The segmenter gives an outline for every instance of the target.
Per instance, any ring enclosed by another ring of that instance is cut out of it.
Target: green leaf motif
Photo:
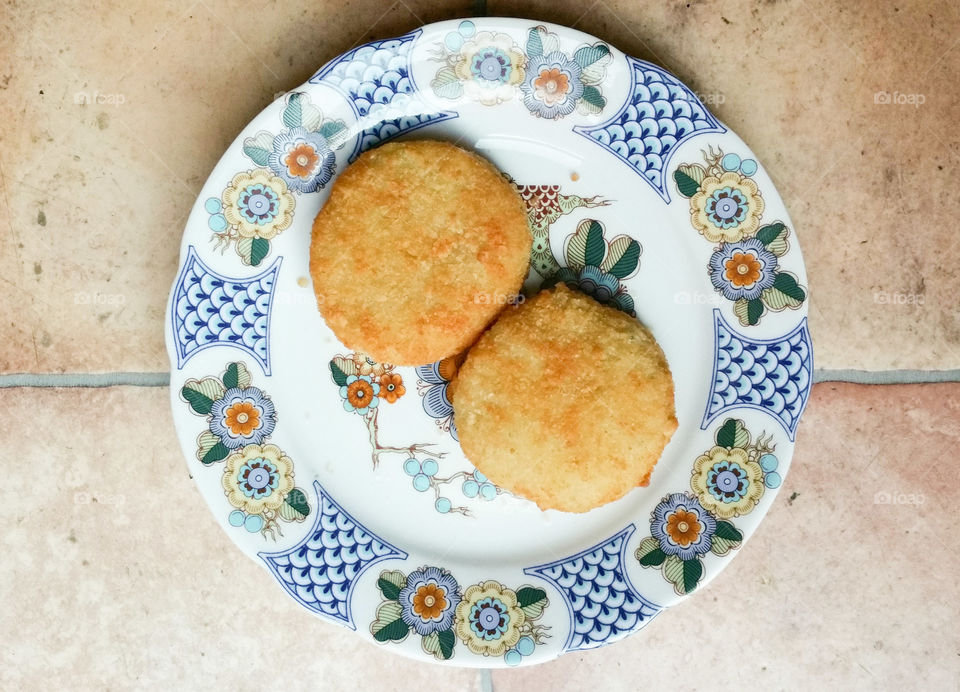
[[[733,549],[739,546],[740,542],[731,541],[714,535],[711,544],[711,552],[719,556],[723,556],[730,552]]]
[[[645,537],[640,543],[634,554],[637,560],[642,562],[644,557],[649,554],[660,549],[659,542],[652,537]]]
[[[334,382],[339,386],[345,386],[347,377],[343,370],[342,371],[332,359],[329,364],[329,365]]]
[[[630,239],[622,254],[612,267],[607,271],[618,279],[622,279],[632,274],[637,268],[641,251],[641,246],[637,241]],[[612,255],[616,241],[625,236],[622,236],[611,243],[611,253]]]
[[[798,284],[794,276],[785,272],[781,272],[776,275],[772,288],[779,291],[793,299],[801,302],[805,299],[806,295],[804,291]]]
[[[683,578],[684,592],[688,594],[692,592],[697,586],[703,573],[703,566],[698,557],[694,559],[683,561]]]
[[[374,638],[378,641],[382,642],[389,641],[399,641],[405,638],[409,631],[409,626],[401,619],[399,618],[385,625],[373,633]]]
[[[285,126],[289,128],[299,127],[302,123],[302,107],[301,100],[303,96],[300,92],[291,93],[288,99],[287,104],[282,113],[282,120]]]
[[[585,264],[599,267],[603,261],[604,256],[606,252],[606,245],[603,236],[603,226],[597,221],[593,220],[589,220],[589,230],[586,238],[584,260],[585,258]]]
[[[583,46],[575,51],[573,57],[574,61],[582,68],[586,68],[610,54],[609,48],[605,44],[599,43],[592,46]]]
[[[404,639],[409,631],[409,626],[401,619],[402,607],[397,601],[387,601],[377,608],[375,621],[370,626],[371,633],[377,641],[383,642],[388,641],[399,641]]]
[[[456,639],[452,628],[442,631],[436,633],[440,648],[440,653],[443,660],[449,660],[453,655],[453,650]]]
[[[303,490],[298,487],[294,487],[287,495],[279,510],[280,515],[286,520],[291,521],[303,521],[310,515],[310,507],[305,494]]]
[[[760,228],[757,232],[755,237],[765,246],[768,246],[783,234],[786,229],[785,224],[778,222],[777,223],[766,225]]]
[[[401,589],[401,587],[395,583],[382,577],[378,580],[377,585],[383,595],[384,598],[388,600],[397,600]]]
[[[747,311],[746,309],[747,324],[750,326],[756,325],[759,321],[765,310],[763,303],[760,299],[753,299],[748,301],[747,302]]]
[[[230,363],[227,367],[222,380],[224,385],[227,389],[236,388],[239,386],[239,372],[237,363]]]
[[[718,430],[716,436],[716,443],[718,446],[730,448],[735,447],[736,433],[736,420],[731,418],[726,420]]]
[[[526,51],[528,58],[538,57],[542,55],[543,51],[542,39],[537,28],[533,28],[529,30],[526,46]]]
[[[730,448],[739,448],[744,449],[749,446],[751,437],[742,420],[730,418],[724,421],[723,425],[718,429],[715,440],[718,446]]]
[[[250,263],[254,266],[258,266],[269,253],[270,249],[270,242],[264,238],[258,237],[254,237],[251,244],[250,259]]]
[[[727,521],[719,520],[716,525],[715,536],[734,542],[742,542],[743,537],[742,532],[735,528],[733,524]]]
[[[463,92],[463,86],[452,67],[444,67],[438,71],[434,79],[430,82],[430,86],[436,94],[442,98],[453,99],[459,98]]]
[[[191,407],[195,412],[201,415],[206,415],[210,413],[213,402],[222,397],[225,391],[224,385],[216,378],[208,377],[201,380],[190,379],[184,384],[181,390],[181,396]]]
[[[662,565],[667,556],[659,547],[647,553],[639,559],[640,565],[648,567],[654,567]]]
[[[389,595],[395,591],[397,595],[406,585],[407,581],[405,574],[397,570],[389,571],[385,569],[380,575],[377,582],[383,596],[389,600],[394,600],[398,597]]]
[[[606,100],[603,96],[599,89],[593,86],[585,86],[581,98],[584,102],[590,106],[587,110],[593,113],[598,113],[603,110],[606,104]]]
[[[256,146],[243,146],[243,153],[248,156],[251,160],[259,166],[264,167],[268,166],[269,161],[270,151],[266,149]]]
[[[789,234],[789,229],[786,228],[784,224],[779,222],[762,227],[757,233],[756,236],[775,256],[780,257],[786,253],[789,247],[787,239]]]
[[[219,441],[205,453],[200,460],[205,466],[223,460],[229,455],[231,450],[222,443]]]
[[[251,253],[252,255],[252,243],[253,239],[249,237],[242,237],[236,241],[236,250],[245,265],[252,265]]]
[[[685,173],[679,170],[674,172],[674,178],[680,193],[686,197],[691,197],[698,191],[700,186],[697,181]]]
[[[545,590],[528,586],[526,587],[521,587],[516,593],[519,607],[523,608],[527,606],[547,599],[547,595]]]
[[[663,573],[665,578],[674,585],[675,591],[680,595],[686,594],[684,582],[684,571],[685,563],[675,555],[669,555],[663,563]]]
[[[198,435],[198,444],[197,457],[199,461],[205,465],[209,465],[225,458],[230,454],[230,450],[222,442],[219,437],[208,430],[207,430]]]
[[[331,120],[323,122],[318,132],[327,139],[329,144],[332,149],[336,149],[340,148],[349,136],[349,131],[343,120]]]

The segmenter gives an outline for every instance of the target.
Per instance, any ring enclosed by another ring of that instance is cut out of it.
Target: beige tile
[[[278,93],[305,81],[325,61],[367,39],[401,34],[425,22],[469,14],[470,0],[445,3],[427,0],[406,0],[386,6],[376,0],[354,1],[346,11],[333,1],[251,9],[248,3],[180,0],[161,9],[124,3],[20,3],[5,12],[8,38],[0,71],[0,122],[14,124],[0,128],[0,278],[9,295],[0,308],[0,372],[166,370],[161,322],[166,298],[175,274],[182,226],[206,176],[239,130]],[[76,94],[99,95],[106,104],[77,105]]]
[[[277,93],[301,82],[328,58],[370,38],[396,35],[425,22],[470,14],[472,2],[358,0],[345,9],[329,1],[250,11],[246,3],[179,0],[158,8],[106,1],[92,8],[83,3],[18,3],[7,11],[9,68],[0,69],[0,120],[14,125],[0,129],[0,277],[10,296],[0,309],[0,373],[166,369],[161,325],[164,302],[174,275],[180,230],[202,182],[234,135]],[[744,1],[634,4],[619,0],[561,4],[535,0],[491,0],[489,13],[535,17],[577,26],[640,56],[664,64],[698,91],[723,100],[714,110],[751,144],[777,181],[803,241],[812,292],[811,319],[819,367],[960,368],[960,309],[954,295],[960,282],[960,245],[951,229],[960,193],[951,180],[960,170],[958,73],[960,48],[954,40],[960,12],[949,0],[909,3],[896,10],[886,3],[755,3]],[[921,107],[874,104],[877,91],[923,95]],[[123,99],[123,104],[76,105],[77,92]]]
[[[955,78],[960,68],[960,45],[956,40],[960,11],[950,0],[902,3],[898,10],[888,3],[752,2],[636,3],[614,0],[558,6],[545,0],[490,0],[490,14],[530,17],[570,25],[604,38],[627,52],[666,66],[698,92],[720,102],[712,110],[747,141],[767,167],[787,205],[802,243],[811,287],[811,321],[818,366],[829,368],[960,368],[960,309],[955,296],[960,280],[960,242],[953,230],[953,211],[960,203],[960,188],[952,179],[960,173],[960,89]],[[875,104],[876,92],[923,95],[921,106]]]
[[[706,590],[660,616],[644,632],[606,648],[570,656],[530,669],[493,672],[496,692],[535,689],[757,689],[953,689],[960,678],[960,636],[955,624],[960,612],[960,588],[953,576],[960,567],[960,540],[952,521],[960,496],[950,461],[960,441],[960,385],[866,386],[818,384],[798,434],[798,447],[784,489],[757,534]]]
[[[479,692],[479,671],[418,664],[365,642],[345,630],[310,615],[279,589],[267,572],[239,553],[215,522],[193,486],[173,434],[166,388],[114,388],[106,389],[0,389],[0,406],[9,422],[2,446],[5,473],[14,481],[0,484],[5,523],[1,536],[0,583],[4,584],[0,624],[0,689],[296,689],[307,688],[396,690],[433,689]]]

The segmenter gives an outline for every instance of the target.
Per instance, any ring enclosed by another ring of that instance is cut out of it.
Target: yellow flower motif
[[[251,171],[238,173],[225,189],[221,197],[223,208],[223,214],[229,224],[235,228],[241,237],[271,239],[291,225],[295,202],[284,181],[267,170],[256,169]]]
[[[501,656],[518,642],[525,619],[525,614],[519,606],[515,592],[496,581],[487,581],[468,588],[456,610],[456,634],[467,646],[474,653],[487,656]]]
[[[524,80],[526,59],[523,53],[514,43],[512,38],[507,34],[488,32],[479,32],[473,39],[464,43],[460,50],[454,70],[457,77],[463,83],[465,92],[468,97],[485,105],[493,105],[513,98],[519,84]]]
[[[281,450],[273,444],[261,445],[254,444],[245,446],[227,458],[221,482],[229,503],[234,507],[252,515],[261,515],[268,510],[277,510],[283,503],[289,492],[294,488],[293,473],[293,461]]]
[[[696,459],[692,473],[691,487],[704,507],[719,518],[726,519],[747,514],[757,505],[764,492],[764,475],[759,463],[750,460],[745,449],[716,446]]]
[[[720,177],[708,176],[701,181],[699,189],[690,199],[690,212],[692,225],[710,242],[735,242],[752,236],[757,231],[765,204],[756,184],[753,180],[736,172],[724,172]]]

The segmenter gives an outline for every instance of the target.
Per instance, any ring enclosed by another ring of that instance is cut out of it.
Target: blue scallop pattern
[[[631,96],[617,114],[610,120],[596,127],[577,126],[573,129],[580,134],[596,141],[637,171],[665,201],[669,202],[666,174],[668,162],[677,146],[685,140],[698,134],[709,133],[722,133],[727,131],[687,87],[667,72],[649,63],[627,56],[632,76]]]
[[[737,332],[724,320],[719,310],[715,310],[715,343],[714,376],[701,428],[705,429],[713,419],[729,409],[744,407],[762,410],[776,418],[793,441],[801,414],[807,402],[812,383],[813,364],[810,338],[806,317],[786,336],[768,340],[753,339]]]
[[[627,541],[636,528],[631,524],[614,536],[585,551],[558,561],[525,569],[525,573],[539,576],[552,583],[561,593],[566,601],[571,621],[570,633],[565,644],[565,651],[588,649],[616,641],[647,624],[661,609],[634,590],[625,572],[624,557]]]
[[[310,79],[311,83],[325,83],[335,87],[346,95],[365,129],[361,132],[354,150],[348,160],[353,161],[359,154],[395,136],[434,123],[458,117],[457,113],[448,111],[434,112],[419,97],[410,73],[410,54],[414,41],[422,32],[418,30],[394,39],[369,43],[346,53],[325,66]]]
[[[208,347],[223,345],[236,347],[250,354],[261,366],[266,374],[270,375],[269,331],[273,292],[282,259],[278,258],[269,268],[254,277],[243,279],[227,277],[208,268],[200,259],[194,247],[190,245],[187,257],[174,288],[172,324],[179,369],[196,353]]]
[[[286,551],[275,553],[259,552],[260,557],[285,589],[289,593],[307,609],[356,629],[351,614],[351,595],[356,582],[363,572],[372,565],[388,558],[405,559],[407,554],[369,532],[327,494],[316,480],[313,486],[317,495],[317,515],[313,528],[299,544]]]

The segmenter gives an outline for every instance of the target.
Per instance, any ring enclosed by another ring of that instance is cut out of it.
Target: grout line
[[[79,387],[94,388],[118,386],[164,387],[170,384],[170,375],[166,372],[108,372],[104,373],[22,373],[0,374],[0,389],[22,387],[49,388]],[[960,370],[923,370],[909,369],[878,371],[870,371],[850,369],[815,369],[814,374],[814,383],[834,382],[869,385],[947,383],[960,383]]]
[[[814,383],[833,382],[873,385],[902,384],[951,383],[960,382],[960,370],[932,370],[900,369],[881,371],[870,371],[850,369],[814,369]]]
[[[481,692],[494,692],[491,669],[481,669],[480,672]]]
[[[39,374],[27,373],[0,374],[0,388],[29,387],[49,388],[64,387],[74,387],[97,388],[117,386],[163,387],[169,385],[170,377],[168,372],[111,372],[107,373],[43,373]]]

